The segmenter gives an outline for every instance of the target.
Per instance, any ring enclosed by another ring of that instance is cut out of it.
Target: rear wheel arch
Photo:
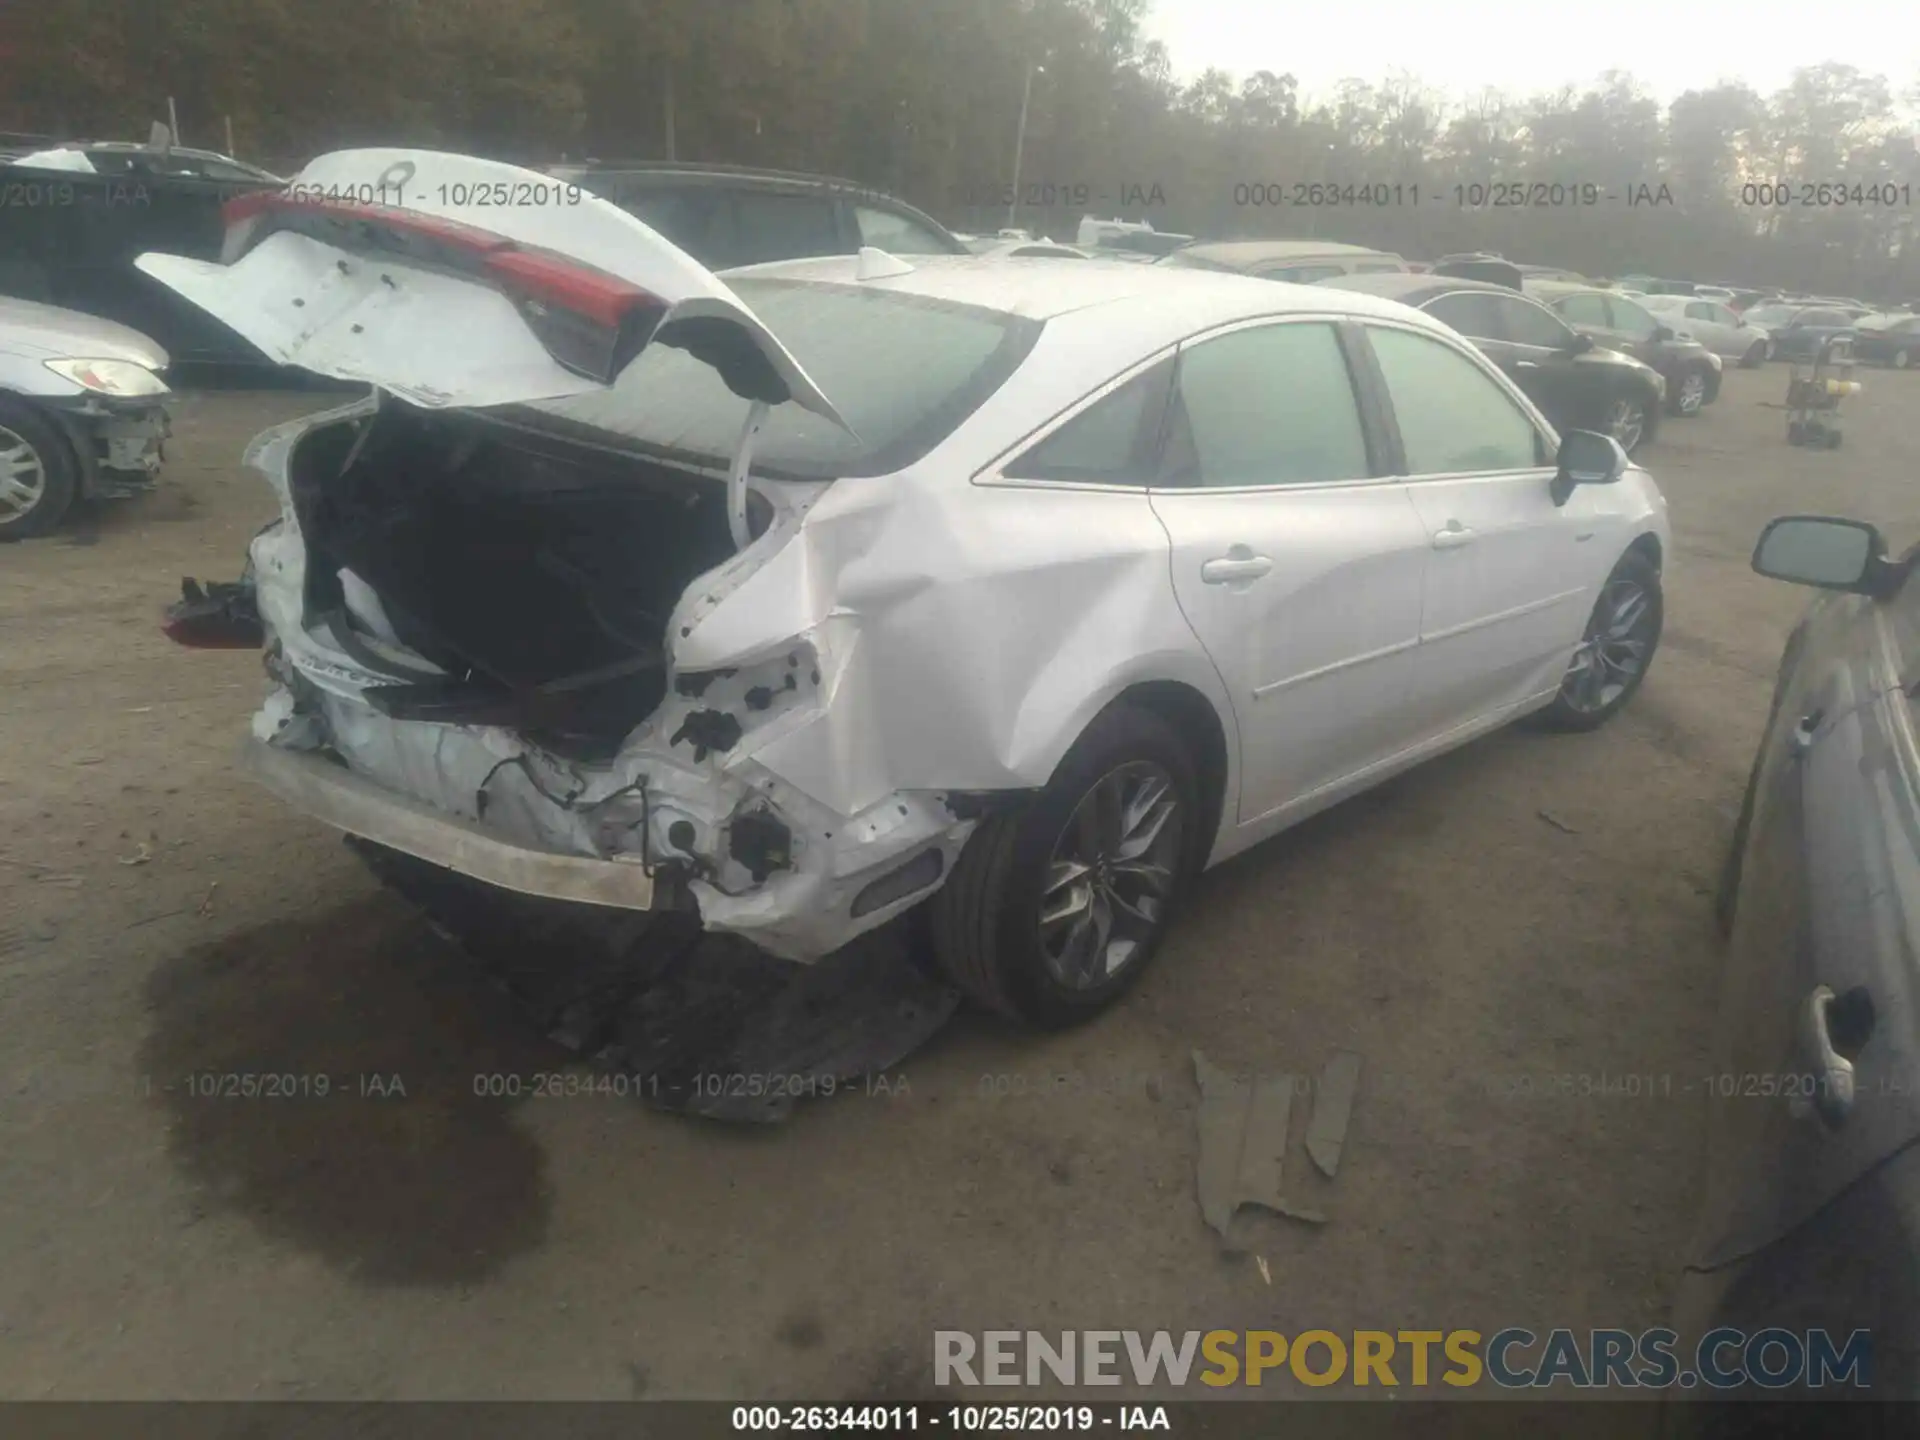
[[[1135,683],[1121,692],[1103,710],[1118,705],[1132,705],[1148,711],[1163,720],[1188,749],[1202,787],[1202,824],[1197,828],[1195,868],[1203,867],[1215,844],[1225,812],[1228,789],[1233,770],[1227,731],[1212,701],[1195,688],[1181,681],[1162,680]]]

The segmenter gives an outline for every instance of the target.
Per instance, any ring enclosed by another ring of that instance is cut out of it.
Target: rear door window
[[[1584,325],[1610,329],[1611,323],[1605,300],[1599,295],[1582,293],[1567,296],[1555,302],[1552,307],[1571,325]]]
[[[1612,328],[1638,341],[1651,340],[1660,325],[1651,312],[1625,297],[1606,297],[1604,302],[1612,312]]]
[[[1482,339],[1504,339],[1500,313],[1496,303],[1497,297],[1487,292],[1459,292],[1441,296],[1421,307],[1429,314],[1466,336]]]
[[[839,233],[833,200],[825,195],[742,190],[725,195],[719,204],[718,223],[710,237],[717,267],[745,266],[780,260],[845,253],[846,247]]]
[[[1359,407],[1343,349],[1332,324],[1300,321],[1245,329],[1189,346],[1180,353],[1176,397],[1169,410],[1161,483],[1171,486],[1240,487],[1314,485],[1372,476]]]
[[[1006,467],[1005,474],[1010,478],[1089,483],[1138,485],[1149,482],[1143,463],[1156,434],[1165,406],[1170,364],[1156,365],[1095,403]]]
[[[1505,338],[1517,344],[1553,350],[1565,349],[1576,337],[1568,326],[1545,307],[1519,296],[1493,296],[1493,300],[1500,313]]]
[[[1384,379],[1400,434],[1409,475],[1417,476],[1534,468],[1542,462],[1542,441],[1535,425],[1506,391],[1470,359],[1435,338],[1403,330],[1370,325],[1367,330]]]
[[[951,253],[952,247],[926,226],[898,213],[863,205],[854,205],[853,212],[861,243],[898,255]]]

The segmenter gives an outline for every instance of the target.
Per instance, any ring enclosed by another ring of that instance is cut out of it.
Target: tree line
[[[1423,257],[1476,248],[1604,276],[1638,271],[1920,299],[1920,163],[1912,114],[1920,89],[1836,63],[1807,67],[1773,95],[1736,83],[1706,85],[1662,106],[1624,73],[1549,93],[1442,95],[1404,73],[1348,81],[1311,104],[1284,68],[1176,81],[1165,48],[1144,38],[1150,0],[326,0],[0,0],[0,130],[138,139],[174,99],[184,143],[223,147],[228,124],[241,157],[285,171],[327,148],[395,142],[471,150],[525,163],[586,158],[681,158],[837,174],[894,192],[963,230],[1017,223],[1067,239],[1084,212],[1212,237],[1300,236],[1344,239]],[[1019,196],[1009,194],[1023,94],[1030,96]]]

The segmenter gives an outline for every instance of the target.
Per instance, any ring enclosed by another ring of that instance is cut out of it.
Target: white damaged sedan
[[[265,643],[273,688],[254,720],[248,763],[282,797],[339,829],[502,890],[618,909],[697,911],[701,924],[805,963],[924,903],[938,955],[965,991],[1004,1014],[1050,1026],[1090,1016],[1139,974],[1197,872],[1396,772],[1524,715],[1583,730],[1616,713],[1645,677],[1661,632],[1666,502],[1607,437],[1554,433],[1525,397],[1451,330],[1416,311],[1362,294],[1160,267],[1015,258],[840,256],[711,275],[639,221],[594,196],[550,204],[545,176],[466,156],[384,149],[324,156],[283,192],[236,201],[222,264],[149,254],[139,264],[285,364],[373,386],[367,399],[266,432],[247,454],[281,499],[240,584],[191,590],[169,624],[184,643]],[[375,190],[399,206],[316,198]]]

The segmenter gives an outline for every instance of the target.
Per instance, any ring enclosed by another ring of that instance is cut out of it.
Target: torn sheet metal
[[[1315,1166],[1330,1179],[1336,1174],[1343,1149],[1361,1069],[1361,1057],[1352,1051],[1337,1051],[1324,1068],[1315,1096],[1315,1102],[1305,1141],[1307,1151]]]
[[[1323,1215],[1288,1203],[1281,1183],[1296,1078],[1289,1074],[1257,1075],[1247,1082],[1215,1066],[1196,1050],[1192,1054],[1202,1098],[1198,1119],[1200,1146],[1197,1179],[1200,1208],[1205,1222],[1225,1239],[1231,1239],[1231,1221],[1240,1206],[1251,1204],[1312,1223],[1324,1223]]]

